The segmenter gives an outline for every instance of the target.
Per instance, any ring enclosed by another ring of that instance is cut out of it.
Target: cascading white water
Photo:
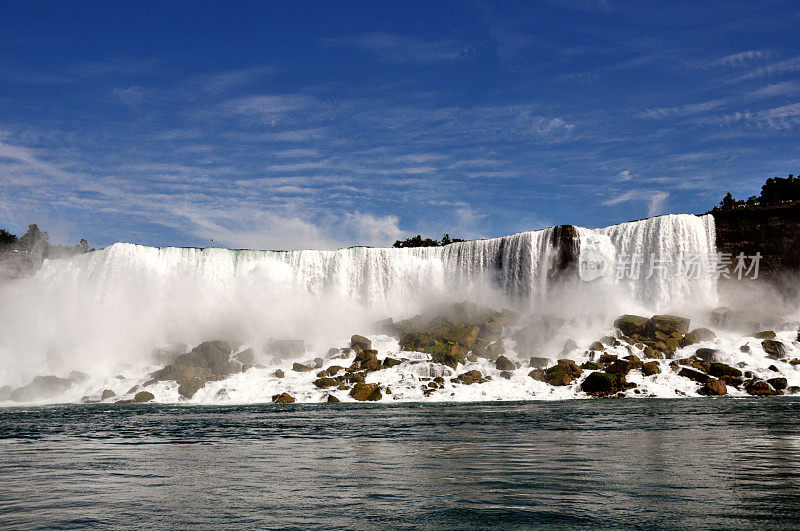
[[[223,337],[263,346],[270,338],[303,338],[319,349],[383,317],[405,317],[433,302],[469,300],[492,306],[512,306],[524,310],[546,309],[553,280],[554,236],[553,228],[498,238],[457,243],[443,247],[406,249],[357,247],[332,251],[266,251],[148,247],[121,243],[71,259],[46,261],[36,276],[0,285],[3,303],[0,307],[0,329],[7,331],[0,340],[0,382],[64,367],[107,371],[138,358],[155,347],[171,343],[195,344],[210,338]],[[687,252],[708,256],[714,252],[714,228],[712,216],[670,215],[596,230],[578,229],[582,248],[592,235],[612,262],[623,253],[660,254]],[[672,278],[659,272],[650,278],[617,279],[612,276],[601,280],[604,289],[594,292],[590,282],[574,284],[580,297],[597,297],[596,301],[579,300],[584,309],[604,304],[610,294],[658,310],[688,296],[710,303],[715,298],[714,279]]]

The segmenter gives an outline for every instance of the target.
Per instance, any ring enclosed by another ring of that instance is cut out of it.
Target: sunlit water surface
[[[793,527],[800,525],[800,399],[597,400],[554,402],[397,405],[264,405],[224,407],[145,405],[118,406],[86,405],[0,409],[0,528],[65,527],[377,528],[471,528],[501,525],[508,527],[693,527],[716,528]]]

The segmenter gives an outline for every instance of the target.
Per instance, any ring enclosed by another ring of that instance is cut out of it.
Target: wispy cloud
[[[735,79],[739,81],[758,78],[776,74],[780,74],[790,72],[795,72],[800,71],[800,56],[795,56],[779,61],[773,62],[751,70]]]
[[[714,62],[715,65],[732,66],[732,67],[745,65],[757,60],[763,60],[768,59],[775,54],[769,50],[748,50],[745,51],[725,56]]]
[[[727,99],[715,99],[715,100],[669,107],[663,107],[648,109],[638,114],[638,117],[654,119],[664,119],[682,117],[706,112],[718,109],[727,103]]]
[[[791,129],[800,124],[800,103],[796,103],[755,112],[746,111],[728,114],[720,118],[720,122],[726,125],[731,125],[739,123],[759,127],[783,130]]]
[[[362,51],[376,56],[386,61],[402,63],[407,62],[428,63],[460,60],[469,57],[474,51],[476,46],[453,39],[442,39],[430,40],[417,37],[377,32],[373,32],[336,39],[326,39],[325,42],[331,45],[353,47]]]
[[[643,201],[647,203],[648,207],[648,216],[654,216],[663,213],[666,200],[669,196],[669,192],[657,190],[632,190],[609,199],[602,202],[602,205],[611,206],[630,201]]]

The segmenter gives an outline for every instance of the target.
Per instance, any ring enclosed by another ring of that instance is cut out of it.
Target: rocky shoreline
[[[542,338],[543,319],[532,320],[509,310],[494,311],[461,302],[437,314],[422,315],[398,322],[387,320],[376,324],[377,333],[370,337],[354,334],[347,345],[330,348],[325,355],[308,358],[299,340],[272,341],[269,349],[280,357],[269,358],[249,347],[221,340],[206,341],[189,350],[179,345],[152,353],[163,364],[125,390],[132,380],[119,374],[109,387],[91,390],[80,399],[86,403],[194,402],[198,394],[224,403],[245,379],[250,387],[261,385],[264,391],[259,401],[280,403],[305,402],[371,402],[391,400],[457,400],[465,387],[477,399],[497,399],[502,385],[525,389],[524,399],[551,396],[558,398],[613,398],[659,396],[767,396],[800,393],[800,346],[797,335],[797,323],[782,322],[778,330],[758,330],[731,340],[727,327],[741,324],[741,315],[726,308],[717,308],[707,316],[728,338],[724,343],[710,327],[691,328],[689,318],[671,315],[622,315],[614,321],[609,333],[582,347],[568,339],[558,353],[536,353],[537,336]],[[89,375],[74,371],[68,377],[40,376],[24,387],[0,389],[0,401],[18,403],[53,401],[88,385]],[[376,349],[374,337],[388,348]],[[494,389],[493,394],[480,393],[480,388]],[[521,357],[527,351],[538,355]],[[558,329],[557,319],[549,327]]]

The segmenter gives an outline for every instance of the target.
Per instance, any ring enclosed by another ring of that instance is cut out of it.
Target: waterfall
[[[675,277],[660,271],[649,277],[615,279],[614,271],[621,255],[696,253],[708,259],[714,251],[714,224],[712,216],[669,215],[600,229],[561,230],[557,227],[498,238],[461,242],[441,247],[400,249],[355,247],[329,251],[270,251],[152,247],[123,243],[65,260],[46,260],[35,276],[0,284],[1,299],[16,302],[0,306],[0,328],[11,332],[0,337],[0,358],[7,369],[20,363],[57,365],[64,360],[84,359],[84,366],[118,366],[121,361],[133,359],[159,345],[179,342],[191,344],[220,336],[258,345],[278,336],[318,340],[318,347],[330,346],[330,341],[382,318],[411,316],[429,303],[464,300],[531,311],[549,305],[548,297],[556,282],[573,286],[581,297],[608,297],[612,292],[656,310],[690,297],[710,304],[715,297],[715,282],[710,278],[690,279]],[[609,262],[607,275],[593,283],[565,277],[564,269],[592,248]]]

